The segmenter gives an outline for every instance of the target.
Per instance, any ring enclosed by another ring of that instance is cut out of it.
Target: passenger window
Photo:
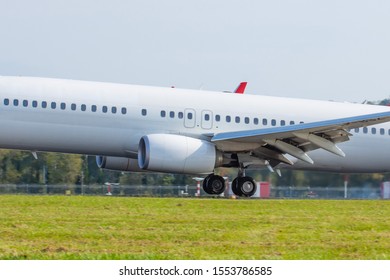
[[[7,98],[5,99],[4,100],[4,105],[8,106],[9,104],[9,99]]]
[[[32,106],[35,108],[39,107],[38,106],[38,102],[35,100],[33,101],[32,102]]]
[[[52,109],[56,109],[56,102],[51,102],[51,107]]]
[[[235,122],[238,123],[240,123],[240,117],[236,116],[235,118]]]
[[[66,104],[62,102],[60,105],[60,108],[63,110],[67,109],[66,108]]]
[[[97,110],[97,106],[96,105],[92,105],[91,108],[91,109],[92,112],[96,112]]]
[[[174,118],[175,116],[175,112],[171,111],[170,110],[170,115],[169,113],[170,118]]]
[[[178,114],[178,118],[181,119],[185,118],[184,117],[184,116],[183,112],[179,112]]]
[[[103,113],[107,113],[108,111],[108,107],[107,106],[103,106],[102,109],[102,110]]]
[[[160,114],[162,118],[163,116],[163,118],[166,117],[166,113],[163,109]]]
[[[250,119],[247,117],[245,117],[244,122],[245,120],[245,124],[249,124],[250,123]]]
[[[210,119],[210,115],[209,114],[205,114],[204,117],[205,121],[209,121]]]
[[[115,114],[117,113],[117,109],[114,105],[111,109],[111,111],[114,115]]]
[[[259,119],[258,118],[254,118],[254,124],[257,125],[259,124]]]
[[[147,110],[146,109],[142,109],[141,111],[141,115],[144,116],[148,115],[147,114]],[[123,109],[124,109],[126,108],[122,108],[122,115],[123,113]]]
[[[262,123],[265,127],[266,126],[268,122],[266,118],[265,117],[262,121]]]
[[[354,129],[355,133],[359,133],[359,128],[356,128]]]
[[[226,116],[226,122],[230,123],[231,121],[231,117],[230,116]]]
[[[376,128],[372,128],[371,131],[372,134],[376,134]]]
[[[41,106],[42,104],[42,108],[47,108],[47,102],[46,101],[42,101]]]
[[[23,105],[24,107],[28,107],[28,100],[23,100]]]
[[[19,100],[18,99],[14,99],[13,102],[13,103],[14,106],[18,106],[19,104]]]
[[[81,111],[86,111],[86,106],[87,105],[83,104],[81,106]]]
[[[123,115],[127,114],[127,109],[124,107],[122,107],[121,111]],[[145,109],[145,113],[146,115],[146,111]]]
[[[215,118],[216,122],[220,122],[221,118],[220,115],[215,115]]]
[[[280,126],[285,126],[286,124],[285,120],[281,120],[280,124],[282,125]]]
[[[192,120],[193,119],[193,115],[190,111],[187,115],[187,119]]]
[[[274,126],[276,126],[276,120],[274,119],[271,120],[271,125]]]
[[[380,134],[383,135],[385,134],[385,129],[381,128],[380,130]]]
[[[75,111],[77,107],[75,103],[72,103],[71,106],[71,110]]]
[[[294,121],[290,121],[290,125],[294,125],[296,123]]]
[[[366,127],[363,128],[363,133],[367,134],[368,132],[368,128]]]

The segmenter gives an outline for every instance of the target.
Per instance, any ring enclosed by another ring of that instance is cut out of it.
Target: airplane
[[[221,194],[225,189],[225,180],[214,172],[219,167],[236,168],[238,176],[232,181],[232,190],[237,196],[251,197],[256,191],[256,184],[253,179],[245,174],[246,170],[254,168],[267,168],[271,171],[287,168],[348,173],[373,172],[390,172],[390,107],[382,106],[246,94],[222,94],[218,92],[85,81],[30,77],[0,76],[0,148],[30,151],[34,156],[39,151],[94,155],[100,168],[122,171],[139,172],[161,172],[197,175],[207,175],[202,184],[207,194]]]

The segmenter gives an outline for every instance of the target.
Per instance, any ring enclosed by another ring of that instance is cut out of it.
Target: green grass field
[[[366,201],[298,200],[244,200],[169,198],[93,197],[69,196],[20,196],[2,195],[0,199],[0,259],[180,259],[335,259],[390,259],[390,201],[374,200]]]

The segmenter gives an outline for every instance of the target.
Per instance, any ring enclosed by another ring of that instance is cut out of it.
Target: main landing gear
[[[234,194],[238,196],[249,197],[255,194],[257,187],[252,177],[246,176],[244,172],[240,171],[237,178],[234,179],[232,183],[232,190]],[[209,174],[203,181],[203,188],[206,193],[211,194],[217,195],[222,194],[225,190],[225,180],[221,176],[213,174]]]
[[[238,177],[233,180],[232,185],[232,190],[235,195],[239,196],[250,197],[254,195],[257,189],[257,188],[256,184],[252,178],[248,176],[243,176],[245,177]]]
[[[203,180],[203,188],[206,193],[210,194],[214,194],[218,195],[222,194],[225,190],[225,182],[224,178],[218,175],[210,174]]]

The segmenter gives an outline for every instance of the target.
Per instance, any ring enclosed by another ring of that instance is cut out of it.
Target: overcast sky
[[[247,93],[346,101],[380,100],[390,96],[390,0],[328,0],[324,1],[304,0],[288,1],[210,0],[45,0],[0,0],[0,75],[40,76],[163,86],[215,90],[233,90],[240,81],[248,81]]]

